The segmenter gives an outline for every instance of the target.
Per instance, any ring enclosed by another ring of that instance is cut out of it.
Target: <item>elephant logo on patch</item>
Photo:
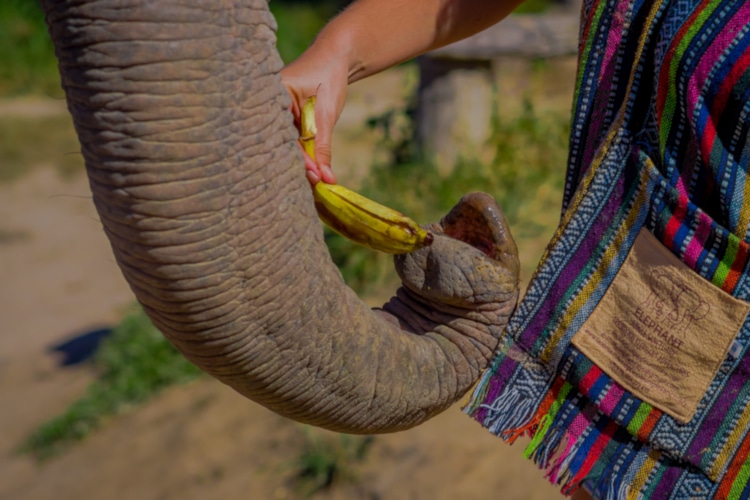
[[[707,316],[710,310],[710,305],[700,297],[698,293],[689,288],[687,284],[666,271],[658,270],[650,275],[650,294],[639,306],[649,313],[663,325],[669,327],[672,332],[684,336],[686,329],[692,322],[701,320]]]

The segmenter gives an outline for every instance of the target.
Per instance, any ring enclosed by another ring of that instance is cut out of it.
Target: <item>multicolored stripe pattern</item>
[[[562,220],[508,327],[495,359],[473,392],[465,411],[495,434],[511,442],[525,434],[533,437],[524,454],[546,469],[548,478],[570,494],[583,483],[598,498],[749,498],[750,489],[750,319],[738,333],[734,355],[727,356],[690,423],[683,424],[631,394],[571,345],[572,337],[596,307],[624,261],[640,229],[645,227],[681,260],[711,284],[742,300],[750,301],[750,182],[747,176],[750,163],[750,2],[675,0],[586,0],[583,7],[579,63]]]

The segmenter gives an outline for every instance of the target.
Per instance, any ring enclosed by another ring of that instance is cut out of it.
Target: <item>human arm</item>
[[[509,14],[523,0],[409,0],[358,0],[330,22],[319,34],[309,49],[282,71],[282,79],[292,98],[292,111],[298,120],[301,107],[308,95],[317,95],[316,118],[318,133],[316,140],[317,164],[306,158],[307,178],[313,184],[322,178],[326,182],[336,182],[330,167],[332,130],[344,106],[347,85],[426,52],[467,37],[496,23]]]

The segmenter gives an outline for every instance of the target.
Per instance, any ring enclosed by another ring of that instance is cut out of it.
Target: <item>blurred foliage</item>
[[[278,25],[277,36],[277,47],[282,60],[286,63],[293,61],[311,44],[317,34],[336,13],[350,2],[334,1],[329,0],[318,2],[283,0],[274,0],[269,3],[270,9],[276,19]]]
[[[269,5],[272,12],[278,23],[277,42],[279,52],[283,61],[289,63],[298,57],[312,42],[317,34],[333,16],[347,6],[351,0],[325,0],[318,2],[313,2],[301,0],[272,0]],[[527,0],[517,8],[516,12],[530,14],[543,12],[551,5],[554,0]]]
[[[459,161],[448,175],[440,175],[436,167],[422,160],[409,131],[393,132],[386,123],[392,123],[393,112],[372,120],[371,125],[382,128],[384,140],[393,154],[391,161],[374,167],[360,190],[362,194],[408,215],[421,224],[439,221],[465,194],[478,189],[493,195],[506,213],[516,241],[536,238],[555,224],[559,210],[564,177],[561,172],[567,159],[569,124],[568,117],[555,114],[541,115],[527,99],[518,115],[501,119],[498,114],[494,119],[491,146],[494,153],[493,161],[486,163],[468,160]],[[362,296],[386,286],[393,287],[397,282],[390,256],[360,247],[326,229],[326,240],[333,258],[348,284]],[[412,126],[412,120],[399,121]],[[403,139],[390,141],[392,135]],[[400,111],[410,116],[409,109]]]
[[[62,452],[71,444],[81,440],[98,427],[107,416],[115,415],[129,407],[143,402],[168,386],[189,381],[201,374],[200,370],[185,359],[164,337],[153,325],[141,308],[126,316],[110,335],[101,342],[93,360],[93,367],[99,374],[82,398],[75,402],[61,415],[44,424],[27,439],[20,451],[32,454],[40,460],[49,458]]]
[[[51,41],[48,35],[43,13],[37,0],[1,0],[0,5],[0,95],[10,96],[22,94],[40,94],[58,97],[62,96],[54,51]]]
[[[303,495],[308,497],[346,481],[352,482],[356,480],[355,466],[364,460],[374,438],[370,436],[357,436],[320,431],[309,426],[302,427],[305,437],[300,454],[293,466],[296,470],[295,479],[297,490]]]
[[[25,94],[35,94],[62,97],[54,50],[48,34],[43,14],[38,0],[3,0],[0,4],[0,96],[13,96]],[[321,28],[338,12],[347,6],[351,0],[324,0],[316,2],[308,0],[272,0],[269,5],[278,23],[278,48],[283,61],[287,63],[299,56],[310,44]],[[527,0],[516,11],[522,13],[537,13],[545,10],[554,0]]]
[[[68,178],[79,172],[83,172],[84,163],[77,137],[69,113],[50,116],[36,117],[0,116],[0,183],[14,181],[27,173],[33,168],[43,166],[53,166],[63,178]],[[37,147],[41,143],[45,147]]]
[[[42,10],[38,0],[1,0],[0,5],[0,96],[14,96],[28,94],[46,95],[58,98],[63,97],[53,46],[49,37]],[[293,0],[272,0],[270,7],[278,22],[278,47],[283,60],[288,63],[304,51],[328,20],[349,3],[348,1],[328,0],[317,2]]]
[[[545,11],[552,6],[555,2],[560,3],[560,0],[526,0],[513,12],[521,14],[534,14],[541,13]]]

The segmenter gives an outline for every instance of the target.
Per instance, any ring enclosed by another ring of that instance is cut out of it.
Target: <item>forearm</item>
[[[326,26],[308,51],[328,53],[330,57],[344,57],[348,64],[349,84],[428,51],[467,37],[496,23],[509,14],[522,0],[358,0]]]

